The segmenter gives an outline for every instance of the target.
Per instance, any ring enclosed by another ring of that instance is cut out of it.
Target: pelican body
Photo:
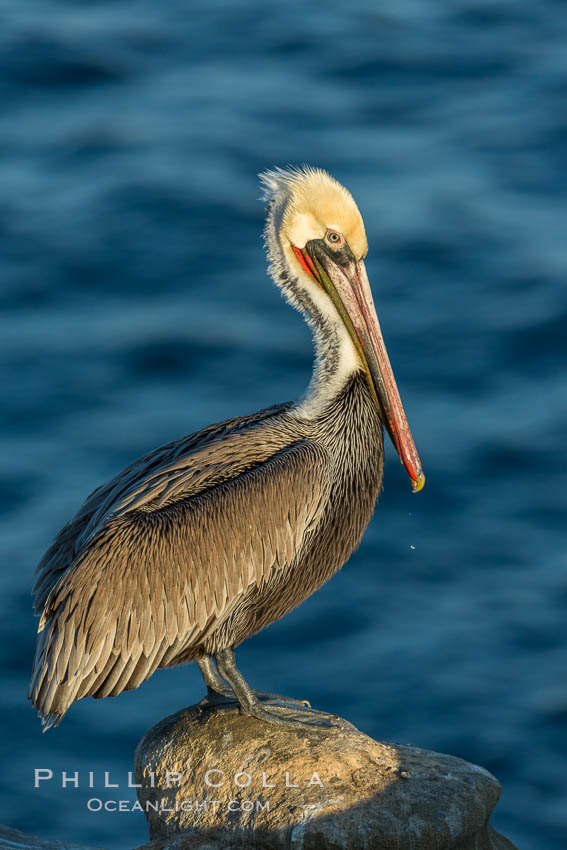
[[[138,687],[158,668],[197,661],[211,695],[235,698],[244,712],[269,722],[311,728],[315,720],[275,710],[250,688],[235,664],[234,647],[298,606],[341,568],[359,543],[374,510],[382,481],[385,426],[417,491],[425,482],[383,341],[364,265],[367,246],[363,220],[350,193],[322,169],[306,168],[270,171],[261,176],[268,204],[265,237],[271,275],[287,299],[304,314],[313,331],[317,356],[311,382],[302,399],[218,424],[152,451],[93,492],[56,538],[38,566],[34,607],[40,618],[35,659],[29,694],[46,728],[59,722],[73,702],[86,696],[107,697]]]

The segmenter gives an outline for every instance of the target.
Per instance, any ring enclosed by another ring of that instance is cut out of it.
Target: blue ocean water
[[[2,5],[0,115],[1,456],[2,711],[0,821],[23,830],[113,848],[138,846],[148,837],[143,815],[88,813],[89,788],[33,787],[33,768],[109,772],[124,785],[135,745],[152,723],[203,696],[202,680],[194,666],[159,672],[139,690],[105,701],[86,700],[74,706],[61,727],[44,735],[25,697],[36,634],[29,596],[34,567],[53,537],[86,495],[140,453],[212,422],[298,396],[309,380],[312,354],[308,330],[266,278],[256,173],[272,165],[306,162],[327,168],[353,191],[365,218],[370,246],[367,266],[388,347],[427,477],[427,487],[416,497],[390,446],[383,495],[361,547],[343,572],[298,610],[241,647],[239,664],[252,683],[342,714],[370,735],[448,752],[488,767],[504,785],[493,823],[520,847],[548,850],[566,845],[567,575],[565,554],[567,183],[567,19],[560,4],[476,0],[341,4],[224,2],[7,0]]]

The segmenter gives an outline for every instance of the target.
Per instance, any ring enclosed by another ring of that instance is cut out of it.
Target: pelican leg
[[[244,713],[268,723],[313,731],[327,731],[334,728],[334,724],[306,706],[305,709],[297,709],[297,701],[293,707],[286,706],[285,702],[281,701],[269,707],[261,702],[256,693],[248,684],[236,666],[233,649],[228,648],[219,651],[215,655],[218,669],[221,675],[230,685]]]
[[[224,680],[219,674],[211,656],[205,655],[196,659],[198,665],[208,690],[209,694],[214,693],[226,696],[234,697],[232,692]]]

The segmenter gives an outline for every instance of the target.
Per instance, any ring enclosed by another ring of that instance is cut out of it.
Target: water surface
[[[565,484],[566,182],[566,17],[556,3],[402,2],[379,12],[376,3],[226,3],[76,2],[20,3],[4,2],[0,87],[0,276],[3,305],[0,364],[3,393],[2,459],[2,758],[0,821],[30,832],[114,848],[138,846],[148,836],[142,814],[88,814],[89,789],[32,788],[32,769],[114,771],[124,782],[137,741],[158,719],[202,697],[202,681],[193,666],[158,673],[138,691],[110,700],[75,704],[61,727],[45,735],[25,697],[35,638],[29,595],[35,565],[59,528],[91,490],[144,451],[212,422],[299,396],[309,379],[312,353],[308,330],[266,279],[256,172],[277,164],[307,162],[327,168],[352,189],[365,217],[371,249],[367,266],[384,332],[427,477],[425,490],[415,497],[392,449],[388,452],[383,496],[362,545],[345,570],[302,607],[241,647],[239,661],[250,682],[344,715],[370,735],[448,752],[488,767],[504,784],[493,824],[522,848],[564,846],[567,823],[565,753],[567,716],[566,653]]]

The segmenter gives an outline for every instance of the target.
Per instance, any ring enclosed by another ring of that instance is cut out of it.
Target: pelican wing
[[[150,483],[160,475],[163,484],[167,475],[167,470],[180,469],[184,467],[198,468],[200,451],[214,445],[226,438],[242,433],[282,414],[292,405],[289,403],[273,406],[244,417],[236,417],[208,427],[183,438],[164,445],[137,459],[112,479],[96,489],[90,494],[71,521],[62,529],[39,563],[36,572],[37,578],[33,589],[35,614],[41,615],[49,594],[65,572],[75,562],[88,539],[93,537],[105,521],[130,494],[144,490],[148,493],[151,488]]]
[[[220,625],[250,588],[268,581],[273,572],[291,564],[320,518],[330,491],[331,481],[328,456],[320,446],[300,440],[282,448],[282,431],[261,427],[256,434],[234,434],[214,445],[208,445],[150,474],[129,489],[104,515],[94,530],[87,531],[80,552],[49,593],[41,618],[30,696],[48,725],[58,722],[73,701],[88,695],[103,697],[136,687],[160,667],[191,651]]]

